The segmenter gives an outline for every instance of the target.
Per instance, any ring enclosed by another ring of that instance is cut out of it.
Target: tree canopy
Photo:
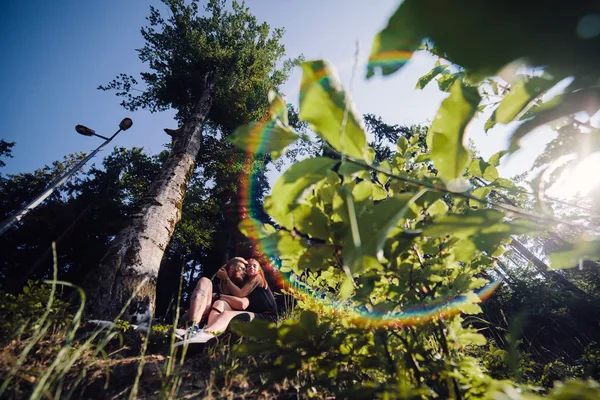
[[[184,122],[199,99],[206,81],[214,81],[215,87],[214,101],[209,114],[209,122],[227,132],[232,130],[241,124],[263,116],[268,91],[279,87],[286,80],[294,64],[294,60],[282,60],[286,52],[280,41],[285,30],[280,28],[272,30],[266,22],[260,23],[245,4],[234,1],[229,11],[225,0],[208,0],[201,13],[198,0],[193,0],[187,6],[185,0],[161,0],[170,12],[166,19],[157,8],[151,6],[148,26],[141,29],[146,44],[138,51],[140,60],[148,66],[149,71],[140,73],[145,86],[141,94],[132,94],[132,90],[138,82],[134,76],[123,74],[106,86],[99,86],[104,90],[117,90],[117,95],[125,98],[121,104],[129,111],[144,108],[154,111],[176,109],[178,122]]]

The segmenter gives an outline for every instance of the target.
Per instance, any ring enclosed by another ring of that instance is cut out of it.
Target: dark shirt
[[[277,306],[273,294],[269,288],[266,289],[259,286],[254,289],[247,297],[249,301],[249,305],[245,311],[256,313],[265,314],[277,314]]]

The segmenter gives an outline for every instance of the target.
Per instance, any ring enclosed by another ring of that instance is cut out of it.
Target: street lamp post
[[[41,194],[26,206],[2,222],[0,226],[0,236],[14,224],[22,220],[27,214],[41,203],[55,191],[59,187],[65,183],[69,179],[91,159],[122,131],[129,129],[132,125],[133,121],[129,118],[124,118],[119,125],[119,130],[117,131],[109,138],[96,134],[95,131],[82,125],[77,125],[75,130],[79,133],[86,136],[96,136],[105,139],[105,142],[103,143],[91,153],[56,180]]]

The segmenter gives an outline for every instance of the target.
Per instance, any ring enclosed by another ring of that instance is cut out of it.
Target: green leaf
[[[494,95],[498,95],[499,93],[498,87],[498,83],[496,81],[492,80],[489,83],[492,89],[492,91]]]
[[[274,324],[266,320],[256,319],[251,322],[243,323],[239,322],[233,323],[231,325],[232,330],[236,333],[242,336],[251,338],[256,339],[264,339],[276,341],[277,337],[277,331]]]
[[[480,159],[474,159],[470,164],[467,172],[472,175],[482,178],[490,182],[495,181],[498,177],[498,172],[495,167]]]
[[[380,261],[384,258],[382,249],[387,236],[396,225],[409,211],[411,206],[419,197],[425,193],[424,189],[416,194],[407,193],[389,198],[374,205],[372,212],[363,214],[358,221],[358,229],[361,242],[356,246],[352,237],[351,231],[347,233],[344,242],[343,256],[344,264],[353,274],[358,274],[364,270],[364,265],[361,261],[363,256],[370,256],[375,258]]]
[[[432,79],[433,79],[448,68],[448,65],[436,65],[434,68],[425,75],[420,78],[419,79],[415,87],[415,89],[422,89],[430,83]]]
[[[324,213],[317,207],[300,204],[293,210],[294,226],[301,232],[315,238],[327,239],[329,235],[328,230],[328,220]]]
[[[547,103],[537,107],[532,108],[526,117],[534,117],[520,125],[510,137],[509,152],[512,153],[519,149],[521,139],[534,129],[540,126],[556,120],[562,117],[571,115],[580,111],[586,111],[590,116],[596,113],[600,107],[600,88],[592,88],[578,90],[557,96]]]
[[[365,176],[370,174],[368,167],[353,163],[349,162],[344,162],[339,166],[338,173],[345,176],[353,177],[365,175]]]
[[[456,74],[448,73],[443,73],[441,77],[437,80],[439,89],[442,91],[446,92],[450,92],[451,89],[456,80],[462,77],[462,73],[454,73]]]
[[[464,295],[466,298],[464,303],[459,303],[457,308],[461,311],[466,314],[472,314],[470,315],[478,314],[482,312],[481,308],[478,304],[481,300],[475,293],[469,292]]]
[[[582,260],[594,260],[600,258],[600,240],[587,241],[581,239],[575,244],[569,244],[561,249],[550,254],[550,269],[556,269],[571,268],[579,265]]]
[[[405,153],[408,147],[408,141],[405,137],[401,136],[400,136],[397,142],[397,146],[398,152],[402,155]]]
[[[351,276],[346,276],[340,287],[339,293],[340,299],[344,300],[350,298],[354,289],[354,282]]]
[[[364,180],[355,185],[352,189],[352,197],[354,204],[354,211],[357,217],[361,215],[373,204],[375,188],[379,186],[379,185],[369,180]]]
[[[480,97],[476,89],[465,85],[458,80],[453,86],[449,97],[444,100],[429,130],[427,137],[427,144],[431,151],[431,157],[441,178],[447,181],[460,177],[469,157],[468,152],[464,145],[466,141],[465,130],[475,113]]]
[[[472,195],[481,199],[482,199],[486,198],[489,193],[491,192],[492,188],[488,186],[484,186],[486,187],[480,187],[476,189],[472,192]],[[483,204],[479,201],[471,199],[469,199],[469,206],[472,207],[477,208],[481,208]]]
[[[489,160],[488,163],[496,167],[500,165],[500,160],[504,155],[508,153],[508,151],[504,150],[502,150],[492,155]]]
[[[307,332],[312,333],[316,332],[318,327],[318,317],[316,313],[312,311],[308,310],[304,310],[301,314],[299,320],[300,318],[300,324]]]
[[[298,261],[298,264],[301,269],[315,271],[326,269],[335,262],[333,258],[335,252],[334,248],[328,245],[315,245],[313,244],[301,255]]]
[[[470,210],[462,214],[452,214],[436,218],[433,224],[425,229],[423,236],[436,237],[445,236],[447,233],[459,238],[466,238],[482,229],[502,220],[504,215],[499,211],[488,209],[482,210]]]
[[[491,256],[494,257],[499,257],[507,251],[506,247],[502,246],[498,246],[498,247],[493,253]]]
[[[495,120],[491,117],[493,117],[493,115],[485,122],[484,127],[484,131],[486,132],[495,126]]]
[[[512,121],[524,112],[534,99],[540,96],[558,82],[555,79],[547,74],[541,76],[527,77],[514,84],[499,105],[494,111],[489,120],[490,124],[486,123],[486,131],[497,123],[507,124]]]
[[[505,178],[499,178],[493,183],[495,186],[499,186],[505,188],[511,189],[516,187],[515,183]]]
[[[471,240],[467,239],[460,239],[451,249],[451,253],[454,254],[456,260],[459,261],[468,262],[472,261],[473,257],[477,251],[477,247],[475,245]]]
[[[426,162],[431,160],[431,158],[429,154],[425,153],[424,154],[420,154],[415,157],[414,162],[417,163],[421,163]]]
[[[230,140],[235,145],[240,148],[252,153],[259,154],[270,153],[275,161],[281,155],[286,147],[296,141],[299,136],[294,132],[288,128],[280,125],[275,121],[270,121],[266,122],[256,122],[246,125],[241,126],[235,130]]]
[[[270,103],[269,112],[274,119],[279,119],[285,127],[289,124],[288,117],[288,112],[287,105],[283,99],[274,91],[270,90],[268,94],[268,98]]]
[[[390,178],[387,174],[381,172],[377,172],[376,177],[377,175],[377,179],[384,187]],[[386,158],[380,165],[380,166],[383,170],[390,171],[391,167],[390,163]]]
[[[324,157],[317,157],[315,158],[305,159],[298,163],[294,164],[277,180],[272,189],[271,200],[268,205],[265,202],[265,209],[276,221],[282,224],[289,220],[290,213],[296,206],[299,199],[305,190],[322,179],[326,178],[327,174],[335,165],[338,161]]]
[[[289,232],[284,230],[280,230],[263,239],[261,243],[264,248],[265,252],[275,255],[283,259],[296,259],[308,246],[305,239],[298,236],[294,236]]]
[[[411,9],[413,8],[410,2],[403,2],[389,20],[387,26],[375,37],[368,63],[366,77],[370,78],[378,71],[384,76],[392,74],[404,66],[405,63],[412,57],[412,53],[417,50],[424,35],[418,24],[414,24],[412,20]]]
[[[597,36],[584,38],[577,34],[583,16],[597,14],[596,2],[590,1],[575,4],[571,7],[544,7],[544,3],[486,2],[475,0],[456,2],[438,2],[418,0],[403,0],[387,26],[375,39],[366,77],[374,75],[376,68],[381,68],[383,74],[390,74],[402,67],[425,37],[434,45],[432,52],[443,56],[452,63],[463,67],[474,81],[493,75],[511,63],[509,71],[519,67],[524,59],[531,68],[541,66],[561,77],[571,76],[588,78],[592,84],[597,84],[599,75],[597,68],[599,61]],[[489,21],[492,15],[504,23],[495,25],[492,30]]]
[[[482,346],[486,344],[486,339],[484,335],[475,332],[471,332],[467,331],[468,332],[461,332],[459,336],[458,335],[459,343],[462,345],[469,345],[471,344],[478,345]]]
[[[375,185],[370,181],[364,180],[355,185],[352,189],[352,194],[353,198],[356,203],[363,202],[373,196],[373,188]]]
[[[444,215],[446,214],[448,210],[448,206],[444,201],[443,199],[437,199],[427,210],[428,214],[433,217],[433,216]]]
[[[341,152],[358,159],[364,159],[369,162],[373,160],[367,150],[368,146],[366,136],[361,117],[356,110],[354,105],[340,84],[333,68],[329,63],[321,60],[306,62],[301,64],[303,72],[300,94],[300,118],[310,124],[312,130],[328,142],[332,147]]]
[[[374,185],[373,186],[373,200],[376,201],[382,200],[387,198],[388,196],[387,192],[386,191],[381,185],[377,184],[376,184]]]

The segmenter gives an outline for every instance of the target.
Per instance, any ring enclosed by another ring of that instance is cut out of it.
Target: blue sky
[[[173,112],[151,114],[145,111],[128,112],[119,106],[120,99],[112,93],[96,90],[98,85],[107,83],[120,73],[136,74],[145,69],[138,59],[135,49],[143,46],[139,28],[145,25],[150,5],[162,7],[158,0],[121,0],[89,1],[63,0],[54,2],[43,0],[6,0],[0,10],[0,53],[4,55],[0,68],[3,89],[0,94],[3,128],[0,138],[17,143],[3,173],[29,172],[73,152],[91,150],[101,143],[101,139],[79,136],[74,130],[75,124],[83,124],[106,136],[112,134],[123,117],[128,116],[134,120],[133,127],[119,136],[99,157],[103,157],[114,146],[141,146],[151,153],[160,151],[169,138],[163,131],[164,127],[175,127]],[[380,115],[389,123],[410,124],[431,120],[445,95],[433,84],[422,91],[413,90],[417,79],[432,67],[435,59],[423,54],[418,55],[399,73],[387,78],[364,79],[365,65],[373,38],[400,2],[393,0],[380,0],[376,2],[331,0],[248,0],[247,4],[259,19],[267,21],[272,27],[286,27],[284,41],[289,57],[303,53],[307,59],[324,58],[336,65],[344,86],[349,87],[356,43],[360,49],[358,72],[352,94],[359,112]],[[484,135],[483,120],[471,125],[471,135],[483,156],[487,157],[506,147],[506,137],[511,128],[499,127]],[[501,167],[501,175],[510,176],[528,169],[536,153],[542,150],[547,133],[528,137],[522,151]],[[296,104],[300,75],[297,71],[283,89],[288,101]]]

